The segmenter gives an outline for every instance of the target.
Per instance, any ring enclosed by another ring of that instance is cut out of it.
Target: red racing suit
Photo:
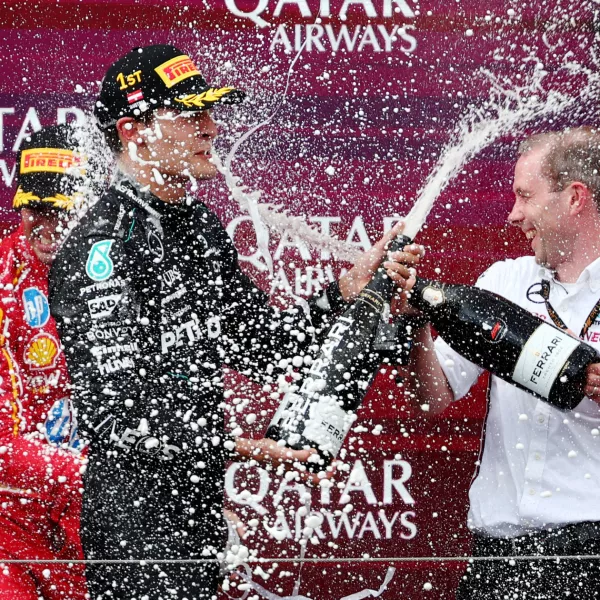
[[[0,243],[0,600],[76,600],[87,598],[83,566],[60,563],[16,564],[3,563],[2,559],[50,560],[83,558],[79,534],[82,485],[80,471],[83,461],[69,397],[69,379],[54,320],[50,314],[48,300],[48,268],[34,255],[20,228]]]

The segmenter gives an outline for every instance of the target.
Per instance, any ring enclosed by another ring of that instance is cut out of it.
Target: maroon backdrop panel
[[[247,105],[217,113],[222,132],[216,147],[225,154],[240,134],[278,110],[274,118],[241,146],[232,168],[250,189],[263,191],[262,199],[305,218],[314,228],[367,249],[395,219],[408,211],[461,116],[471,107],[484,106],[491,87],[481,68],[501,78],[528,75],[535,61],[544,67],[553,86],[578,89],[559,69],[565,58],[592,66],[590,48],[595,26],[594,2],[574,1],[567,7],[539,1],[520,6],[508,0],[441,2],[434,0],[257,0],[70,1],[25,3],[13,0],[0,0],[2,78],[0,82],[0,226],[7,231],[18,221],[10,206],[14,191],[15,153],[24,136],[41,125],[86,117],[107,66],[134,46],[170,42],[190,53],[209,82],[236,85],[250,92]],[[269,590],[282,596],[289,595],[300,572],[300,593],[313,598],[337,599],[365,588],[378,589],[390,564],[398,569],[382,598],[450,599],[465,563],[445,561],[389,562],[395,557],[459,557],[468,554],[470,539],[465,525],[470,481],[475,469],[485,414],[485,380],[444,416],[430,419],[410,408],[404,397],[401,370],[389,369],[378,376],[343,450],[345,464],[327,490],[312,490],[257,466],[231,464],[226,480],[230,507],[250,526],[249,548],[269,560],[260,566],[270,577],[254,577]],[[449,281],[471,283],[493,261],[530,252],[520,232],[507,227],[516,139],[504,137],[472,159],[440,196],[418,240],[430,248],[421,273]],[[278,303],[290,304],[292,294],[305,297],[349,266],[297,242],[292,234],[270,233],[276,280],[271,280],[253,258],[257,245],[251,225],[220,179],[199,187],[198,196],[220,216],[239,248],[243,266]],[[231,373],[228,419],[248,436],[261,437],[277,403],[270,393]],[[322,559],[355,559],[348,563],[331,560],[303,565],[272,562],[278,558],[298,558],[306,523],[316,525],[306,548],[306,557]],[[535,129],[596,122],[594,111],[578,112],[531,125]],[[289,65],[302,47],[292,72]]]

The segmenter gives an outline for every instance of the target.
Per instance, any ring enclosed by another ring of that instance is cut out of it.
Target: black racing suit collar
[[[194,205],[201,203],[187,194],[181,203],[177,204],[169,203],[162,200],[152,193],[147,186],[143,187],[128,174],[118,170],[115,176],[112,186],[116,191],[124,195],[143,209],[160,218],[165,216],[174,215],[182,216],[193,211]]]

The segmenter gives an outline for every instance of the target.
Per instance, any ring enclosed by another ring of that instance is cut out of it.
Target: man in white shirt
[[[474,532],[474,556],[563,556],[600,554],[600,364],[595,363],[588,368],[584,399],[573,411],[563,412],[494,376],[490,377],[489,402],[479,467],[470,490],[469,528]],[[564,329],[600,350],[600,318],[595,317],[600,299],[600,133],[587,127],[532,136],[520,145],[514,180],[515,203],[507,220],[520,228],[530,241],[534,255],[495,263],[478,279],[476,286],[496,293]],[[517,560],[498,561],[475,560],[468,568],[457,591],[458,600],[526,599],[546,600],[569,597],[585,600],[600,597],[600,560]],[[431,415],[441,413],[450,403],[465,396],[483,371],[450,348],[440,337],[434,343],[428,324],[417,332],[409,369],[417,374],[412,383],[418,404],[428,403]]]

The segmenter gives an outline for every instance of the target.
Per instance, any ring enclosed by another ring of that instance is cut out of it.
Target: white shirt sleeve
[[[435,341],[435,348],[438,359],[454,395],[456,401],[465,396],[476,382],[484,370],[453,350],[442,338],[438,337]],[[493,265],[478,278],[475,287],[498,293],[502,287],[503,273],[507,262],[500,262]]]
[[[465,396],[478,379],[483,371],[480,367],[469,361],[455,351],[439,336],[435,341],[435,348],[438,360],[442,368],[454,395],[455,400],[458,400]]]

